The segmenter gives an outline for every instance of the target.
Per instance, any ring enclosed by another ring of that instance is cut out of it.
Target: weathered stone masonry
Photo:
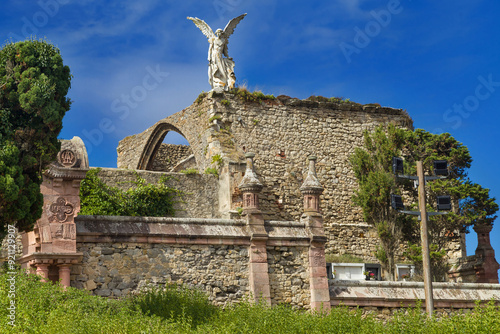
[[[400,109],[384,108],[373,105],[364,106],[354,103],[315,102],[283,97],[258,103],[242,101],[239,96],[229,93],[220,95],[212,94],[178,113],[163,119],[141,134],[125,138],[119,145],[118,167],[146,169],[155,153],[155,140],[164,140],[159,134],[168,131],[176,131],[185,136],[191,146],[200,172],[211,166],[212,156],[221,155],[226,162],[220,174],[221,191],[219,204],[222,217],[231,217],[231,211],[241,206],[241,196],[238,185],[244,173],[242,161],[245,152],[259,152],[254,161],[256,172],[262,181],[263,187],[260,197],[261,209],[265,219],[272,220],[298,221],[302,213],[302,195],[299,189],[307,171],[307,156],[314,155],[319,158],[316,165],[318,177],[325,189],[321,197],[321,206],[327,237],[327,252],[337,254],[350,253],[373,263],[377,242],[376,238],[368,238],[374,233],[358,233],[357,225],[364,225],[361,210],[352,204],[351,197],[358,184],[348,161],[355,148],[363,145],[363,131],[372,130],[378,125],[393,122],[400,126],[412,128],[412,121],[406,112]],[[360,236],[370,242],[363,242],[363,247],[356,247]],[[351,230],[354,235],[350,240],[345,238],[346,232]]]
[[[373,253],[378,243],[374,230],[362,221],[361,210],[352,206],[351,197],[357,185],[348,161],[355,147],[362,145],[362,132],[392,121],[401,126],[411,126],[411,120],[404,111],[349,103],[322,103],[284,98],[258,103],[242,102],[238,96],[228,93],[218,96],[211,93],[188,108],[161,121],[141,134],[125,138],[118,148],[118,164],[122,169],[102,169],[98,175],[106,184],[126,188],[139,176],[154,184],[163,176],[169,176],[168,184],[182,191],[186,195],[176,206],[176,218],[79,216],[78,184],[89,167],[82,140],[65,141],[58,159],[45,174],[42,190],[45,197],[44,215],[33,232],[23,234],[23,255],[20,260],[24,268],[30,268],[48,280],[62,280],[63,284],[85,289],[102,296],[119,297],[137,290],[148,284],[179,283],[205,290],[213,301],[219,305],[235,301],[248,294],[271,305],[285,303],[304,308],[325,309],[352,295],[358,296],[357,305],[387,307],[408,299],[404,285],[394,297],[385,297],[385,286],[369,287],[370,295],[347,282],[340,292],[329,287],[326,271],[325,252],[356,255],[374,263]],[[489,243],[489,231],[485,228],[481,230],[476,259],[470,267],[458,269],[453,279],[460,280],[465,273],[493,283],[496,278],[494,252]],[[178,132],[189,140],[191,152],[186,148],[162,150],[162,140],[169,130]],[[217,168],[220,175],[162,173],[151,170],[183,168],[194,165],[201,173],[208,167]],[[499,289],[475,286],[466,288],[480,291],[482,300]],[[168,152],[179,161],[168,165]],[[478,259],[491,266],[486,272]],[[257,149],[258,155],[246,153]],[[385,282],[390,291],[393,283]]]

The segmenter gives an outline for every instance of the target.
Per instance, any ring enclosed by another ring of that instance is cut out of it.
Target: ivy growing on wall
[[[155,184],[150,184],[138,175],[136,181],[131,182],[134,186],[125,191],[115,187],[111,187],[105,184],[98,176],[100,168],[90,170],[87,174],[86,177],[81,183],[80,191],[81,207],[80,215],[103,215],[126,216],[148,216],[155,217],[174,216],[175,212],[174,205],[178,200],[182,193],[174,188],[168,187],[165,182],[167,178],[163,177]]]

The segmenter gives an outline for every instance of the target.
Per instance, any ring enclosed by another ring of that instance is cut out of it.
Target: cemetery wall
[[[75,219],[77,235],[77,252],[82,254],[81,262],[71,267],[71,286],[87,290],[96,295],[117,298],[137,291],[151,285],[161,286],[167,283],[181,284],[204,291],[215,304],[222,305],[240,300],[245,295],[251,298],[250,275],[250,259],[251,233],[245,220],[182,218],[93,216],[79,216]],[[270,305],[285,303],[298,307],[310,308],[311,299],[310,277],[308,255],[309,236],[303,223],[290,223],[286,225],[270,222],[265,222],[266,228],[270,231],[266,249],[267,254],[268,278],[255,276],[270,285]]]

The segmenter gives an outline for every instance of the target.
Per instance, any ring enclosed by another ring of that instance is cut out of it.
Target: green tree
[[[14,223],[22,231],[30,230],[41,214],[43,199],[40,193],[41,175],[44,168],[55,159],[60,147],[57,137],[62,129],[62,119],[70,107],[70,101],[66,96],[70,87],[71,76],[69,67],[64,65],[59,50],[47,42],[40,40],[28,40],[26,41],[6,44],[0,51],[0,194],[0,234],[8,224]]]
[[[373,133],[364,132],[365,147],[356,149],[351,158],[351,163],[360,187],[353,196],[353,202],[362,208],[365,220],[376,227],[381,241],[377,257],[385,266],[392,277],[394,270],[394,258],[400,244],[408,241],[410,246],[406,255],[416,263],[417,267],[421,267],[421,255],[419,222],[416,218],[399,214],[390,207],[390,194],[403,194],[410,209],[417,210],[418,204],[418,192],[412,182],[396,180],[392,172],[392,156],[404,157],[405,163],[405,174],[416,175],[416,161],[422,161],[426,175],[432,175],[433,160],[447,160],[449,164],[450,176],[445,179],[433,181],[426,184],[428,211],[434,211],[436,195],[451,195],[454,203],[452,213],[445,216],[432,216],[429,226],[431,249],[431,260],[436,278],[441,279],[447,270],[446,264],[443,260],[446,245],[455,238],[468,226],[478,223],[492,224],[498,207],[494,199],[489,197],[489,191],[467,179],[467,171],[472,161],[468,149],[449,134],[436,135],[420,129],[414,131],[398,128],[391,124],[385,129],[381,126],[377,127]]]

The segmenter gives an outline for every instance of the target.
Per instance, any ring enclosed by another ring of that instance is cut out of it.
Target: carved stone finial
[[[213,90],[217,92],[225,91],[234,88],[236,80],[234,69],[235,63],[228,55],[228,40],[234,31],[237,25],[246,15],[245,13],[229,21],[224,30],[218,29],[214,32],[204,21],[198,18],[186,17],[190,20],[197,26],[208,39],[210,44],[208,53],[209,69],[208,73],[209,77],[209,82]]]
[[[243,208],[252,208],[259,209],[258,200],[258,194],[262,190],[263,186],[259,180],[254,170],[253,159],[256,155],[253,153],[246,153],[245,156],[247,163],[245,174],[240,183],[239,188],[243,194]]]
[[[305,180],[300,188],[300,190],[304,196],[304,211],[312,211],[319,212],[319,197],[323,191],[323,188],[317,177],[316,172],[315,164],[317,157],[313,156],[309,156],[309,168],[307,176]]]

